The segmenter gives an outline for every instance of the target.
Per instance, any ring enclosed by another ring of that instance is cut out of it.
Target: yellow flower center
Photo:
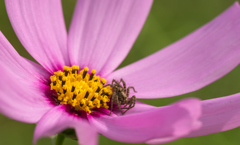
[[[110,101],[110,98],[112,94],[112,89],[110,86],[104,87],[102,86],[106,84],[106,79],[100,77],[95,75],[96,71],[96,70],[93,69],[89,75],[88,71],[88,67],[86,67],[79,72],[79,67],[74,65],[71,67],[64,66],[63,68],[64,72],[60,71],[55,72],[53,73],[55,74],[50,77],[51,81],[51,90],[55,90],[58,95],[58,99],[61,105],[62,104],[68,104],[75,108],[75,110],[83,110],[89,113],[91,113],[91,109],[95,108],[96,107],[98,108],[103,107],[107,109],[110,107],[106,103]]]

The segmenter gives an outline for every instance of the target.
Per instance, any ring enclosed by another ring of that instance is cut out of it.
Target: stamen
[[[102,78],[101,81],[102,84],[105,85],[107,81],[105,80],[107,79]]]
[[[55,74],[50,77],[51,83],[51,90],[55,90],[58,95],[58,98],[57,98],[60,102],[60,104],[68,104],[72,106],[77,110],[83,110],[89,113],[91,113],[91,109],[96,108],[94,107],[101,108],[99,107],[109,108],[107,104],[110,100],[111,95],[112,93],[112,89],[110,86],[104,87],[102,86],[106,84],[106,79],[100,77],[95,75],[96,71],[96,70],[92,69],[91,74],[88,74],[89,69],[86,66],[83,70],[79,71],[79,67],[75,65],[71,67],[64,66],[63,68],[64,72],[60,71],[55,72],[53,73]]]
[[[89,94],[88,91],[87,91],[84,98],[88,98]]]
[[[85,78],[88,71],[89,70],[88,67],[85,67],[83,73],[83,80]]]
[[[91,72],[91,76],[90,76],[89,80],[92,80],[94,75],[95,75],[96,71],[94,68]]]
[[[100,87],[98,87],[96,91],[98,93],[100,91]]]

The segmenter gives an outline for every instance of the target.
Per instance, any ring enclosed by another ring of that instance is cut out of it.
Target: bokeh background
[[[234,3],[234,0],[155,0],[147,20],[138,38],[129,54],[120,66],[122,67],[147,56],[178,40],[211,20],[222,12]],[[183,95],[170,98],[162,99],[140,100],[146,103],[157,106],[167,105],[175,101],[188,97],[197,97],[203,100],[213,98],[229,95],[240,92],[240,66],[239,66],[219,80],[197,91]],[[12,120],[4,116],[0,115],[0,145],[31,145],[35,124],[26,124]],[[228,131],[205,136],[199,137],[179,139],[166,145],[185,145],[189,144],[200,145],[204,144],[209,145],[215,144],[222,145],[239,145],[240,139],[240,127],[232,130]],[[8,18],[3,0],[0,0],[0,29],[19,53],[21,55],[29,59],[34,60],[27,52],[20,43],[15,34],[12,28]],[[76,0],[63,0],[63,8],[67,29],[70,23]],[[117,145],[122,145],[127,143],[122,143],[111,140],[103,136],[100,136],[100,145],[112,144]],[[51,145],[51,139],[47,138],[43,139],[39,140],[38,145]],[[66,145],[77,145],[77,141],[66,139],[64,143]],[[0,96],[3,97],[10,97],[8,96]]]

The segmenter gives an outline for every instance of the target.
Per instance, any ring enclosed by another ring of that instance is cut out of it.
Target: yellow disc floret
[[[57,93],[60,104],[68,104],[72,106],[77,110],[83,110],[87,112],[91,113],[91,109],[95,108],[96,107],[98,108],[103,107],[107,109],[110,107],[106,103],[110,101],[110,97],[112,94],[112,89],[110,86],[104,87],[102,86],[106,84],[106,79],[100,77],[95,75],[96,71],[96,70],[93,69],[89,75],[88,71],[89,71],[88,67],[86,67],[80,71],[78,66],[72,65],[74,66],[70,67],[64,66],[63,68],[64,72],[60,71],[55,72],[53,73],[55,74],[50,77],[51,83],[51,90],[55,90]]]

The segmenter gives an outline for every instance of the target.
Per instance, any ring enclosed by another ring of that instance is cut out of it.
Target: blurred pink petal
[[[240,93],[232,95],[224,97],[207,100],[202,101],[202,114],[200,118],[201,123],[202,125],[199,129],[192,132],[185,136],[186,137],[190,137],[201,136],[229,130],[240,126]],[[157,140],[155,140],[150,143],[152,144],[157,144],[162,143]]]
[[[49,73],[40,66],[21,57],[15,50],[3,35],[0,31],[0,66],[1,72],[0,70],[1,77],[0,86],[0,95],[1,93],[0,101],[1,103],[0,108],[0,112],[9,117],[19,121],[30,123],[36,123],[42,116],[47,111],[53,107],[50,103],[48,99],[44,96],[42,88],[43,86],[42,82],[45,78],[44,77],[48,76],[49,78]]]
[[[67,35],[65,26],[61,4],[61,0],[33,0],[35,1],[29,0],[5,0],[7,10],[9,18],[14,29],[18,37],[22,44],[29,53],[44,67],[49,71],[53,73],[55,71],[61,69],[65,65],[70,65],[69,62],[67,48]]]
[[[137,91],[137,98],[161,98],[175,96],[191,92],[199,89],[217,80],[229,72],[240,63],[240,48],[239,50],[240,42],[240,10],[239,5],[237,2],[223,13],[212,21],[186,37],[181,40],[150,56],[114,72],[107,77],[108,80],[123,78],[129,86],[134,86]]]
[[[73,17],[70,29],[68,42],[69,44],[69,53],[72,64],[80,65],[80,68],[87,66],[91,69],[95,69],[102,74],[106,74],[112,72],[123,60],[126,56],[130,50],[140,31],[146,19],[151,7],[152,0],[123,0],[119,1],[115,0],[103,0],[99,1],[89,0],[78,0]]]
[[[66,112],[66,110],[65,106],[61,105],[59,105],[52,109],[44,115],[38,123],[35,129],[33,142],[36,143],[39,138],[45,137],[49,137],[59,133],[65,130],[66,129],[71,128],[75,129],[76,133],[78,137],[78,143],[82,145],[97,145],[98,143],[98,132],[94,129],[96,128],[91,127],[87,120],[83,119],[78,116],[72,115]]]
[[[89,115],[89,120],[92,125],[96,127],[99,132],[103,135],[111,139],[122,142],[134,143],[138,143],[147,142],[147,143],[156,138],[161,138],[161,143],[163,143],[171,141],[186,135],[193,130],[195,130],[200,127],[201,124],[199,123],[198,118],[201,116],[200,109],[201,111],[200,102],[198,99],[186,99],[169,106],[161,107],[156,107],[154,108],[149,105],[150,109],[145,106],[146,111],[144,112],[134,114],[130,114],[122,116],[114,117],[104,116],[98,117],[100,116],[94,116]],[[137,106],[133,109],[142,109]]]
[[[188,135],[187,137],[197,136],[201,136],[210,134],[224,131],[232,129],[240,126],[240,93],[224,97],[207,100],[202,101],[202,105],[203,113],[200,119],[202,123],[202,127],[198,130]]]

